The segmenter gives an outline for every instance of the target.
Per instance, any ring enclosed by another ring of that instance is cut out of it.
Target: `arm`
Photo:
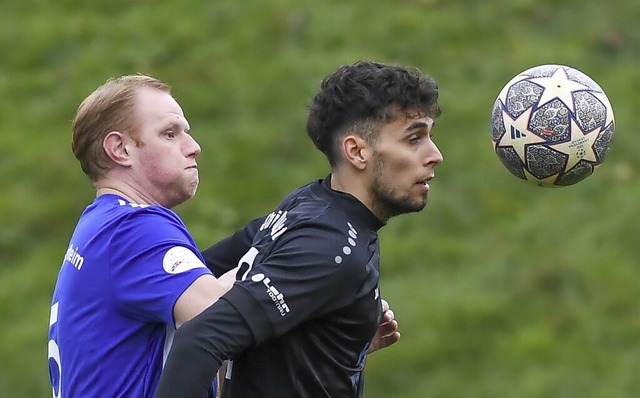
[[[156,398],[190,397],[199,398],[205,395],[223,361],[236,353],[242,352],[254,343],[252,331],[242,316],[230,302],[226,300],[225,296],[192,320],[186,323],[177,331],[158,386],[155,394]],[[230,290],[229,295],[235,295],[240,288]]]
[[[202,312],[221,297],[224,293],[230,289],[235,280],[235,268],[221,277],[217,279],[211,275],[204,275],[195,280],[193,284],[179,297],[174,307],[174,317],[177,328]],[[221,374],[218,379],[218,389],[222,386],[224,379]]]
[[[200,277],[180,296],[174,308],[174,318],[176,322],[176,327],[193,318],[207,308],[231,288],[236,279],[235,274],[238,268],[239,261],[250,247],[255,234],[262,222],[262,217],[251,221],[247,226],[201,252],[208,268],[216,275],[224,274],[217,279],[210,275],[204,275]]]
[[[235,278],[233,270],[217,279],[209,274],[198,277],[182,294],[177,300],[173,312],[176,326],[178,329],[181,325],[195,317],[215,302],[225,293],[230,289]]]
[[[207,266],[215,275],[224,274],[217,279],[210,275],[204,275],[198,278],[178,299],[174,308],[174,316],[176,327],[180,327],[183,323],[193,318],[213,303],[231,288],[236,279],[235,274],[237,270],[239,260],[250,247],[255,233],[260,226],[262,218],[253,220],[244,228],[230,236],[202,251]]]

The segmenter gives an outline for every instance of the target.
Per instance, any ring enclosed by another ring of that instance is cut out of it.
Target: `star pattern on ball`
[[[590,88],[580,83],[569,79],[568,78],[565,69],[560,67],[549,77],[530,78],[530,81],[536,83],[544,88],[543,92],[538,102],[542,105],[556,98],[560,99],[570,110],[574,111],[573,96],[573,92],[583,90],[587,90]]]
[[[505,132],[497,143],[496,146],[503,147],[512,146],[524,164],[526,161],[526,146],[528,145],[542,143],[547,141],[526,129],[519,130],[513,125],[527,126],[532,111],[531,107],[523,113],[515,119],[510,130]],[[509,114],[503,111],[503,119],[510,118]]]
[[[547,177],[541,179],[536,177],[529,172],[525,169],[523,169],[526,181],[532,182],[539,186],[553,186],[558,178],[560,176],[557,173]]]
[[[601,128],[598,128],[590,132],[584,133],[576,123],[575,120],[571,119],[571,140],[569,141],[549,146],[555,150],[568,155],[566,170],[569,170],[582,160],[585,160],[596,163],[597,159],[596,153],[593,146],[600,133]]]

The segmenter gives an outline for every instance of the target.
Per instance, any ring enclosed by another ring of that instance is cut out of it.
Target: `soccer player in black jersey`
[[[379,284],[379,252],[378,231],[393,216],[422,210],[426,206],[430,180],[434,177],[434,168],[442,162],[442,156],[431,135],[435,120],[440,114],[437,83],[413,68],[362,61],[340,68],[322,81],[320,89],[310,105],[306,131],[317,148],[324,153],[331,167],[331,173],[325,178],[308,184],[290,193],[271,213],[248,224],[245,228],[203,252],[209,266],[219,274],[240,263],[235,285],[213,305],[178,330],[162,374],[156,397],[203,397],[224,360],[230,359],[222,391],[224,398],[279,397],[362,397],[365,359],[382,314]]]

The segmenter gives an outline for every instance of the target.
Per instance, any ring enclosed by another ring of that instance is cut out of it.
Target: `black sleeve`
[[[203,256],[207,266],[215,276],[220,276],[226,272],[236,267],[240,259],[249,249],[252,245],[253,239],[263,221],[264,217],[260,217],[251,221],[243,228],[219,242],[202,251]]]
[[[185,397],[202,398],[209,390],[219,368],[224,360],[242,352],[253,345],[254,339],[250,328],[242,316],[237,310],[225,297],[246,294],[243,290],[234,287],[215,303],[193,319],[185,323],[177,330],[155,394],[155,398],[166,398]]]

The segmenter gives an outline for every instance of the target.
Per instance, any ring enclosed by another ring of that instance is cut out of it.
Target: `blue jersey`
[[[180,295],[199,277],[210,272],[206,267],[193,239],[180,219],[173,211],[158,205],[147,206],[131,203],[115,195],[102,195],[86,208],[79,221],[67,247],[52,299],[48,346],[50,375],[54,397],[153,397],[175,329],[173,307]]]

